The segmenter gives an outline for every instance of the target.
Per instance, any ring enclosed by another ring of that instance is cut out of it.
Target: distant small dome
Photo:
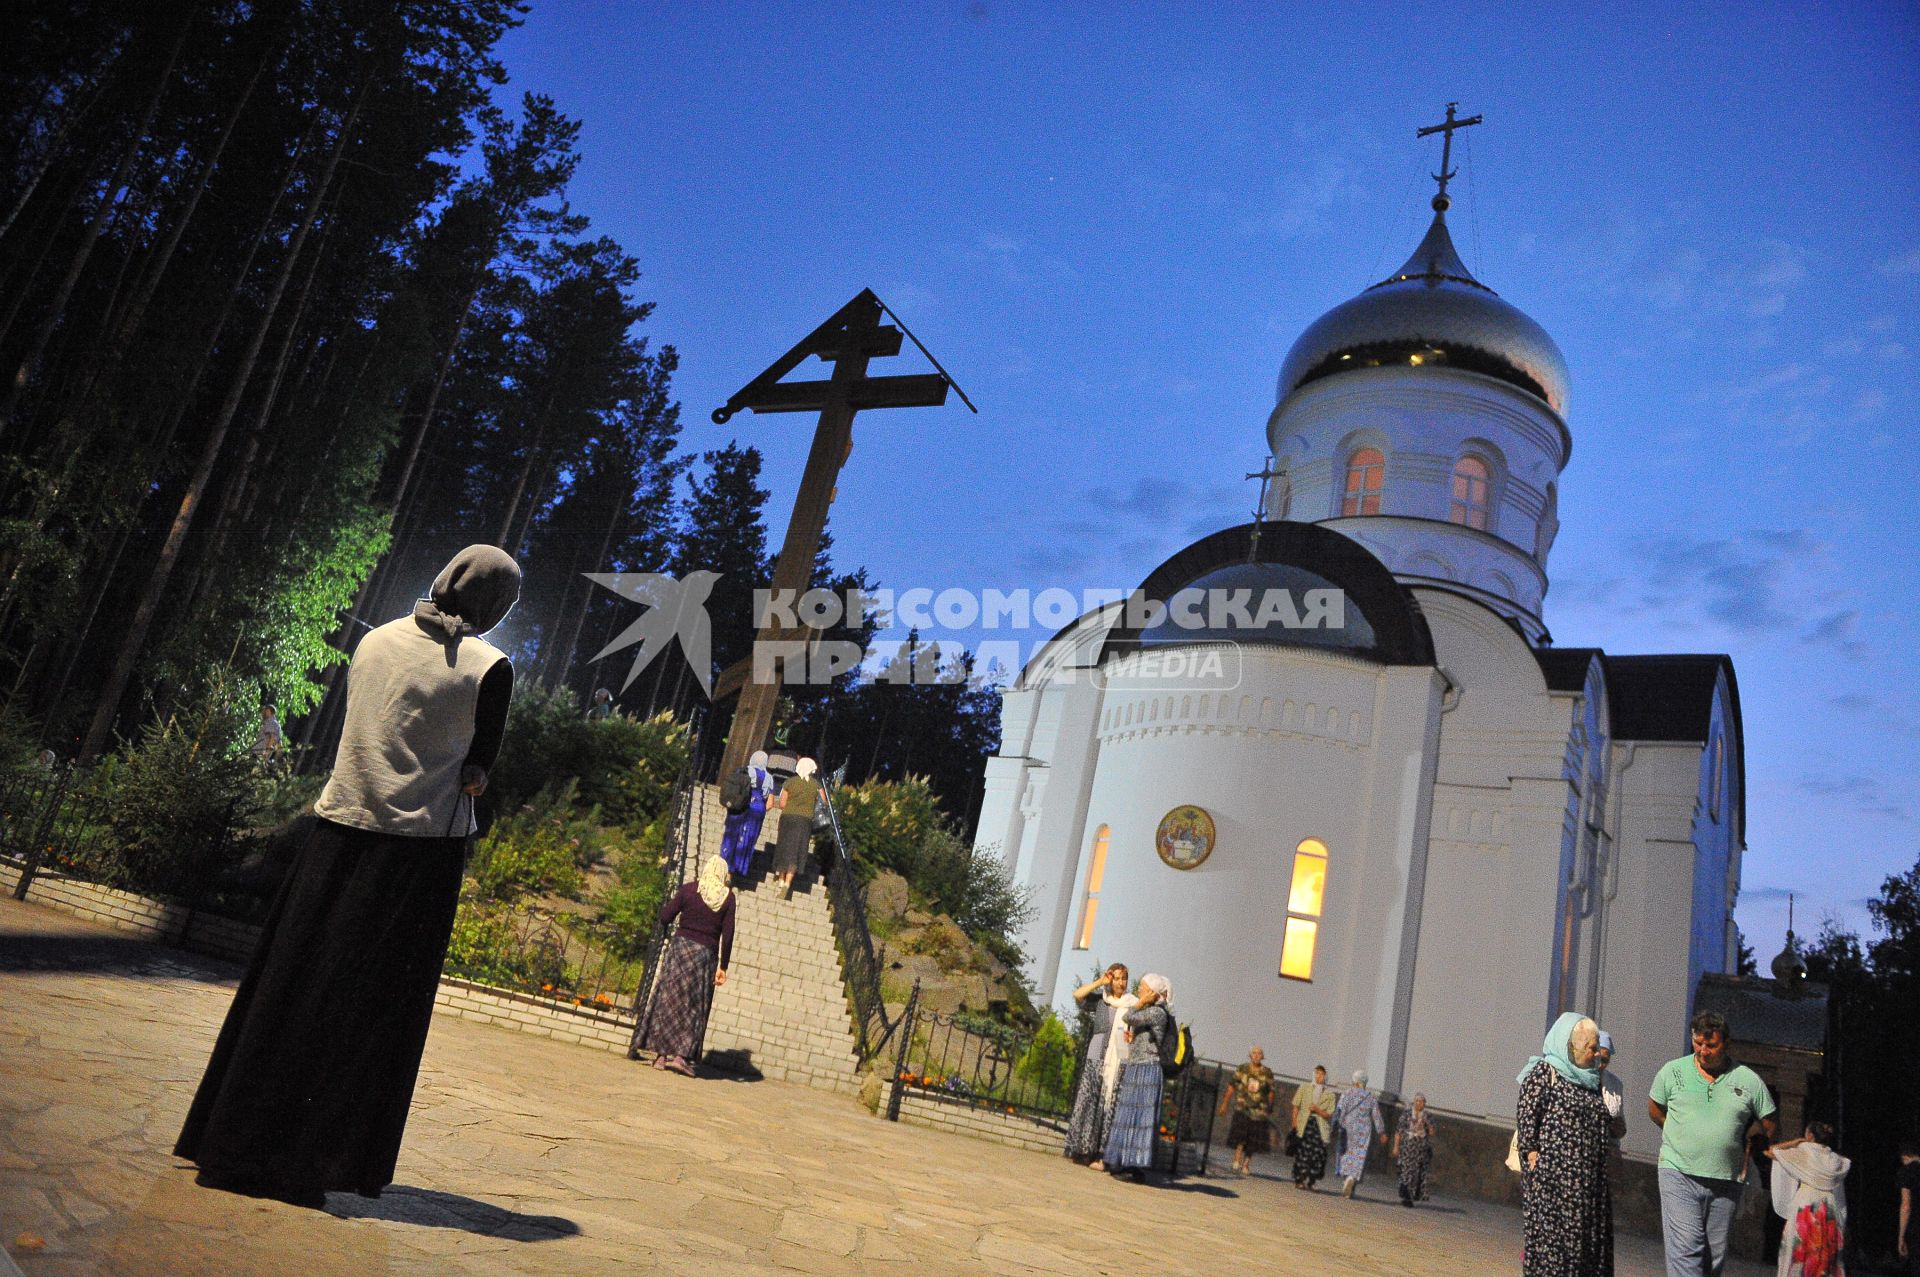
[[[1312,380],[1367,367],[1429,364],[1458,368],[1499,378],[1544,400],[1555,412],[1564,415],[1569,379],[1561,350],[1541,326],[1473,278],[1457,255],[1440,210],[1412,257],[1391,276],[1324,314],[1304,331],[1286,356],[1277,386],[1280,400]]]

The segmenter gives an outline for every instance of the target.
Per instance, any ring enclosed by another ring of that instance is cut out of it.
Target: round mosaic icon
[[[1214,820],[1206,810],[1197,806],[1183,805],[1170,810],[1159,823],[1155,837],[1156,850],[1163,861],[1173,868],[1184,870],[1193,869],[1205,861],[1213,849],[1216,839]]]

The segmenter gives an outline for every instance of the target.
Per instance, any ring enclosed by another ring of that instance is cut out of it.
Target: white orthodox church
[[[1148,573],[1135,598],[1175,604],[1160,618],[1115,605],[1089,612],[1054,636],[1005,693],[1000,753],[989,760],[976,845],[998,851],[1036,906],[1023,941],[1041,1001],[1057,1006],[1109,961],[1167,974],[1204,1055],[1234,1061],[1258,1043],[1278,1072],[1298,1078],[1325,1063],[1338,1084],[1360,1068],[1390,1097],[1421,1091],[1443,1116],[1511,1128],[1520,1068],[1560,1010],[1582,1009],[1611,1030],[1627,1095],[1644,1095],[1658,1065],[1684,1051],[1692,993],[1703,973],[1733,970],[1738,940],[1731,920],[1744,844],[1742,736],[1734,667],[1725,655],[1624,655],[1552,644],[1543,616],[1559,484],[1571,452],[1567,367],[1549,334],[1468,272],[1447,233],[1444,182],[1431,228],[1404,266],[1309,325],[1285,358],[1267,431],[1272,458],[1264,519],[1203,537]],[[1220,616],[1205,599],[1337,591],[1344,607],[1306,628],[1248,608]],[[1628,1158],[1651,1162],[1659,1133],[1629,1105]]]

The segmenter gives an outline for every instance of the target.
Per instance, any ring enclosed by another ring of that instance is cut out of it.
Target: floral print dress
[[[1524,1277],[1611,1277],[1613,1270],[1613,1227],[1608,1165],[1611,1119],[1601,1092],[1564,1079],[1544,1060],[1525,1076],[1517,1107],[1517,1149],[1523,1169]],[[1539,1152],[1538,1165],[1525,1170],[1529,1153]]]

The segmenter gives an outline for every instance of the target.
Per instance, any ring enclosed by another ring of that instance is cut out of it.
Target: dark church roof
[[[1714,688],[1720,672],[1725,669],[1734,718],[1738,723],[1738,695],[1731,659],[1722,654],[1602,656],[1608,688],[1611,735],[1615,740],[1706,743],[1710,737]]]
[[[1155,568],[1129,598],[1129,612],[1138,615],[1144,603],[1166,604],[1185,592],[1239,594],[1259,598],[1270,592],[1293,594],[1319,586],[1343,596],[1344,625],[1331,629],[1298,628],[1285,624],[1226,629],[1193,629],[1164,624],[1139,626],[1126,616],[1108,633],[1100,662],[1156,645],[1226,640],[1265,645],[1320,647],[1391,665],[1433,665],[1435,658],[1430,630],[1416,599],[1364,545],[1319,524],[1280,520],[1229,527],[1196,541]]]
[[[1584,688],[1592,659],[1603,654],[1599,648],[1548,648],[1532,649],[1550,690],[1560,692],[1581,692]]]
[[[1727,1017],[1736,1058],[1742,1043],[1775,1045],[1813,1051],[1825,1050],[1828,996],[1824,984],[1806,984],[1797,998],[1778,997],[1773,980],[1710,973],[1702,975],[1695,997],[1695,1011],[1714,1010]]]

